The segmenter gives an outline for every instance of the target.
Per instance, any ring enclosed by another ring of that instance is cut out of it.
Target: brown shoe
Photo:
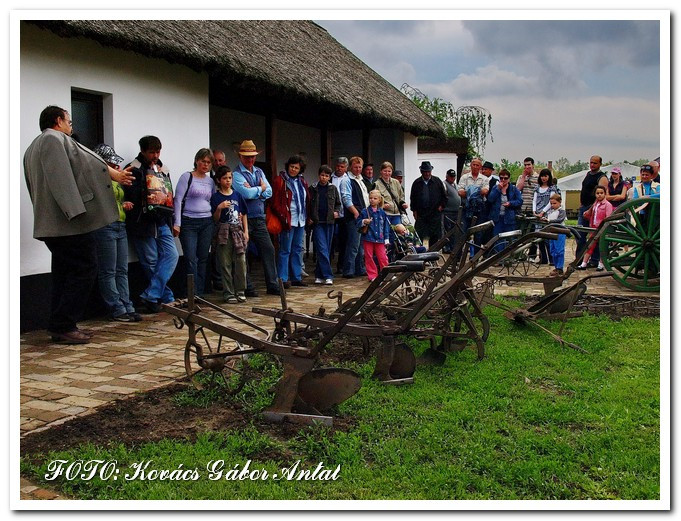
[[[73,330],[73,331],[62,333],[51,333],[51,337],[53,341],[62,344],[85,344],[90,342],[91,338],[92,337],[79,330]]]
[[[553,269],[549,274],[550,277],[558,277],[563,276],[564,273],[562,269]]]

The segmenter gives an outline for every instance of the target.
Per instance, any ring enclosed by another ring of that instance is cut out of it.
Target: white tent
[[[559,179],[557,184],[561,192],[572,191],[581,191],[581,186],[585,176],[589,170],[584,170]],[[640,171],[640,167],[624,162],[619,162],[608,165],[601,168],[602,171],[609,175],[609,174],[613,168],[618,167],[621,169],[623,179],[637,178]]]

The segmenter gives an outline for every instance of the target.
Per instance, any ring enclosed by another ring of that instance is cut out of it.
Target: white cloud
[[[477,69],[474,73],[461,73],[449,83],[441,84],[423,84],[417,85],[423,92],[452,101],[455,105],[468,104],[465,100],[490,96],[512,96],[521,94],[533,96],[538,94],[538,87],[536,82],[531,78],[520,76],[510,71],[500,69],[495,64]]]
[[[488,109],[493,114],[492,131],[495,138],[494,143],[489,143],[485,151],[486,158],[497,162],[501,159],[519,160],[528,155],[544,161],[567,157],[572,161],[585,160],[592,154],[598,154],[609,160],[635,160],[641,158],[651,159],[659,155],[660,130],[659,123],[659,104],[636,98],[591,97],[558,101],[552,101],[541,98],[510,97],[503,99],[496,98],[478,99],[476,103]]]

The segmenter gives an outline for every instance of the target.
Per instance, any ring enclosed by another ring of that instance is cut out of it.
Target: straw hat
[[[255,156],[259,154],[253,141],[251,140],[244,140],[241,144],[238,153],[239,155],[248,156]]]

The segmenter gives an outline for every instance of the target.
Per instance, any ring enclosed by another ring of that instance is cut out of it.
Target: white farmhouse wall
[[[444,181],[447,170],[452,169],[457,170],[457,155],[453,153],[422,153],[418,155],[418,166],[424,161],[429,161],[433,166],[433,176],[437,177]]]
[[[410,199],[411,187],[414,181],[420,176],[419,167],[420,163],[417,152],[417,137],[409,133],[402,133],[401,136],[396,136],[396,140],[399,140],[399,147],[396,143],[396,155],[401,154],[401,158],[396,157],[396,169],[402,170],[404,174],[404,190],[407,203],[410,204]],[[414,221],[410,206],[407,212],[410,219]]]
[[[62,39],[49,32],[23,24],[21,30],[21,77],[20,158],[39,132],[38,115],[48,105],[59,105],[70,111],[71,87],[111,95],[104,103],[110,107],[112,119],[106,134],[111,144],[127,162],[134,158],[139,150],[137,142],[142,135],[152,134],[158,136],[163,144],[161,159],[169,166],[175,184],[182,172],[192,168],[194,155],[199,148],[209,146],[208,76],[194,72],[185,67],[104,47],[86,39]],[[21,276],[50,272],[50,254],[42,242],[33,239],[33,210],[23,178],[23,165],[17,165],[17,174],[22,176],[20,193],[21,221]]]

